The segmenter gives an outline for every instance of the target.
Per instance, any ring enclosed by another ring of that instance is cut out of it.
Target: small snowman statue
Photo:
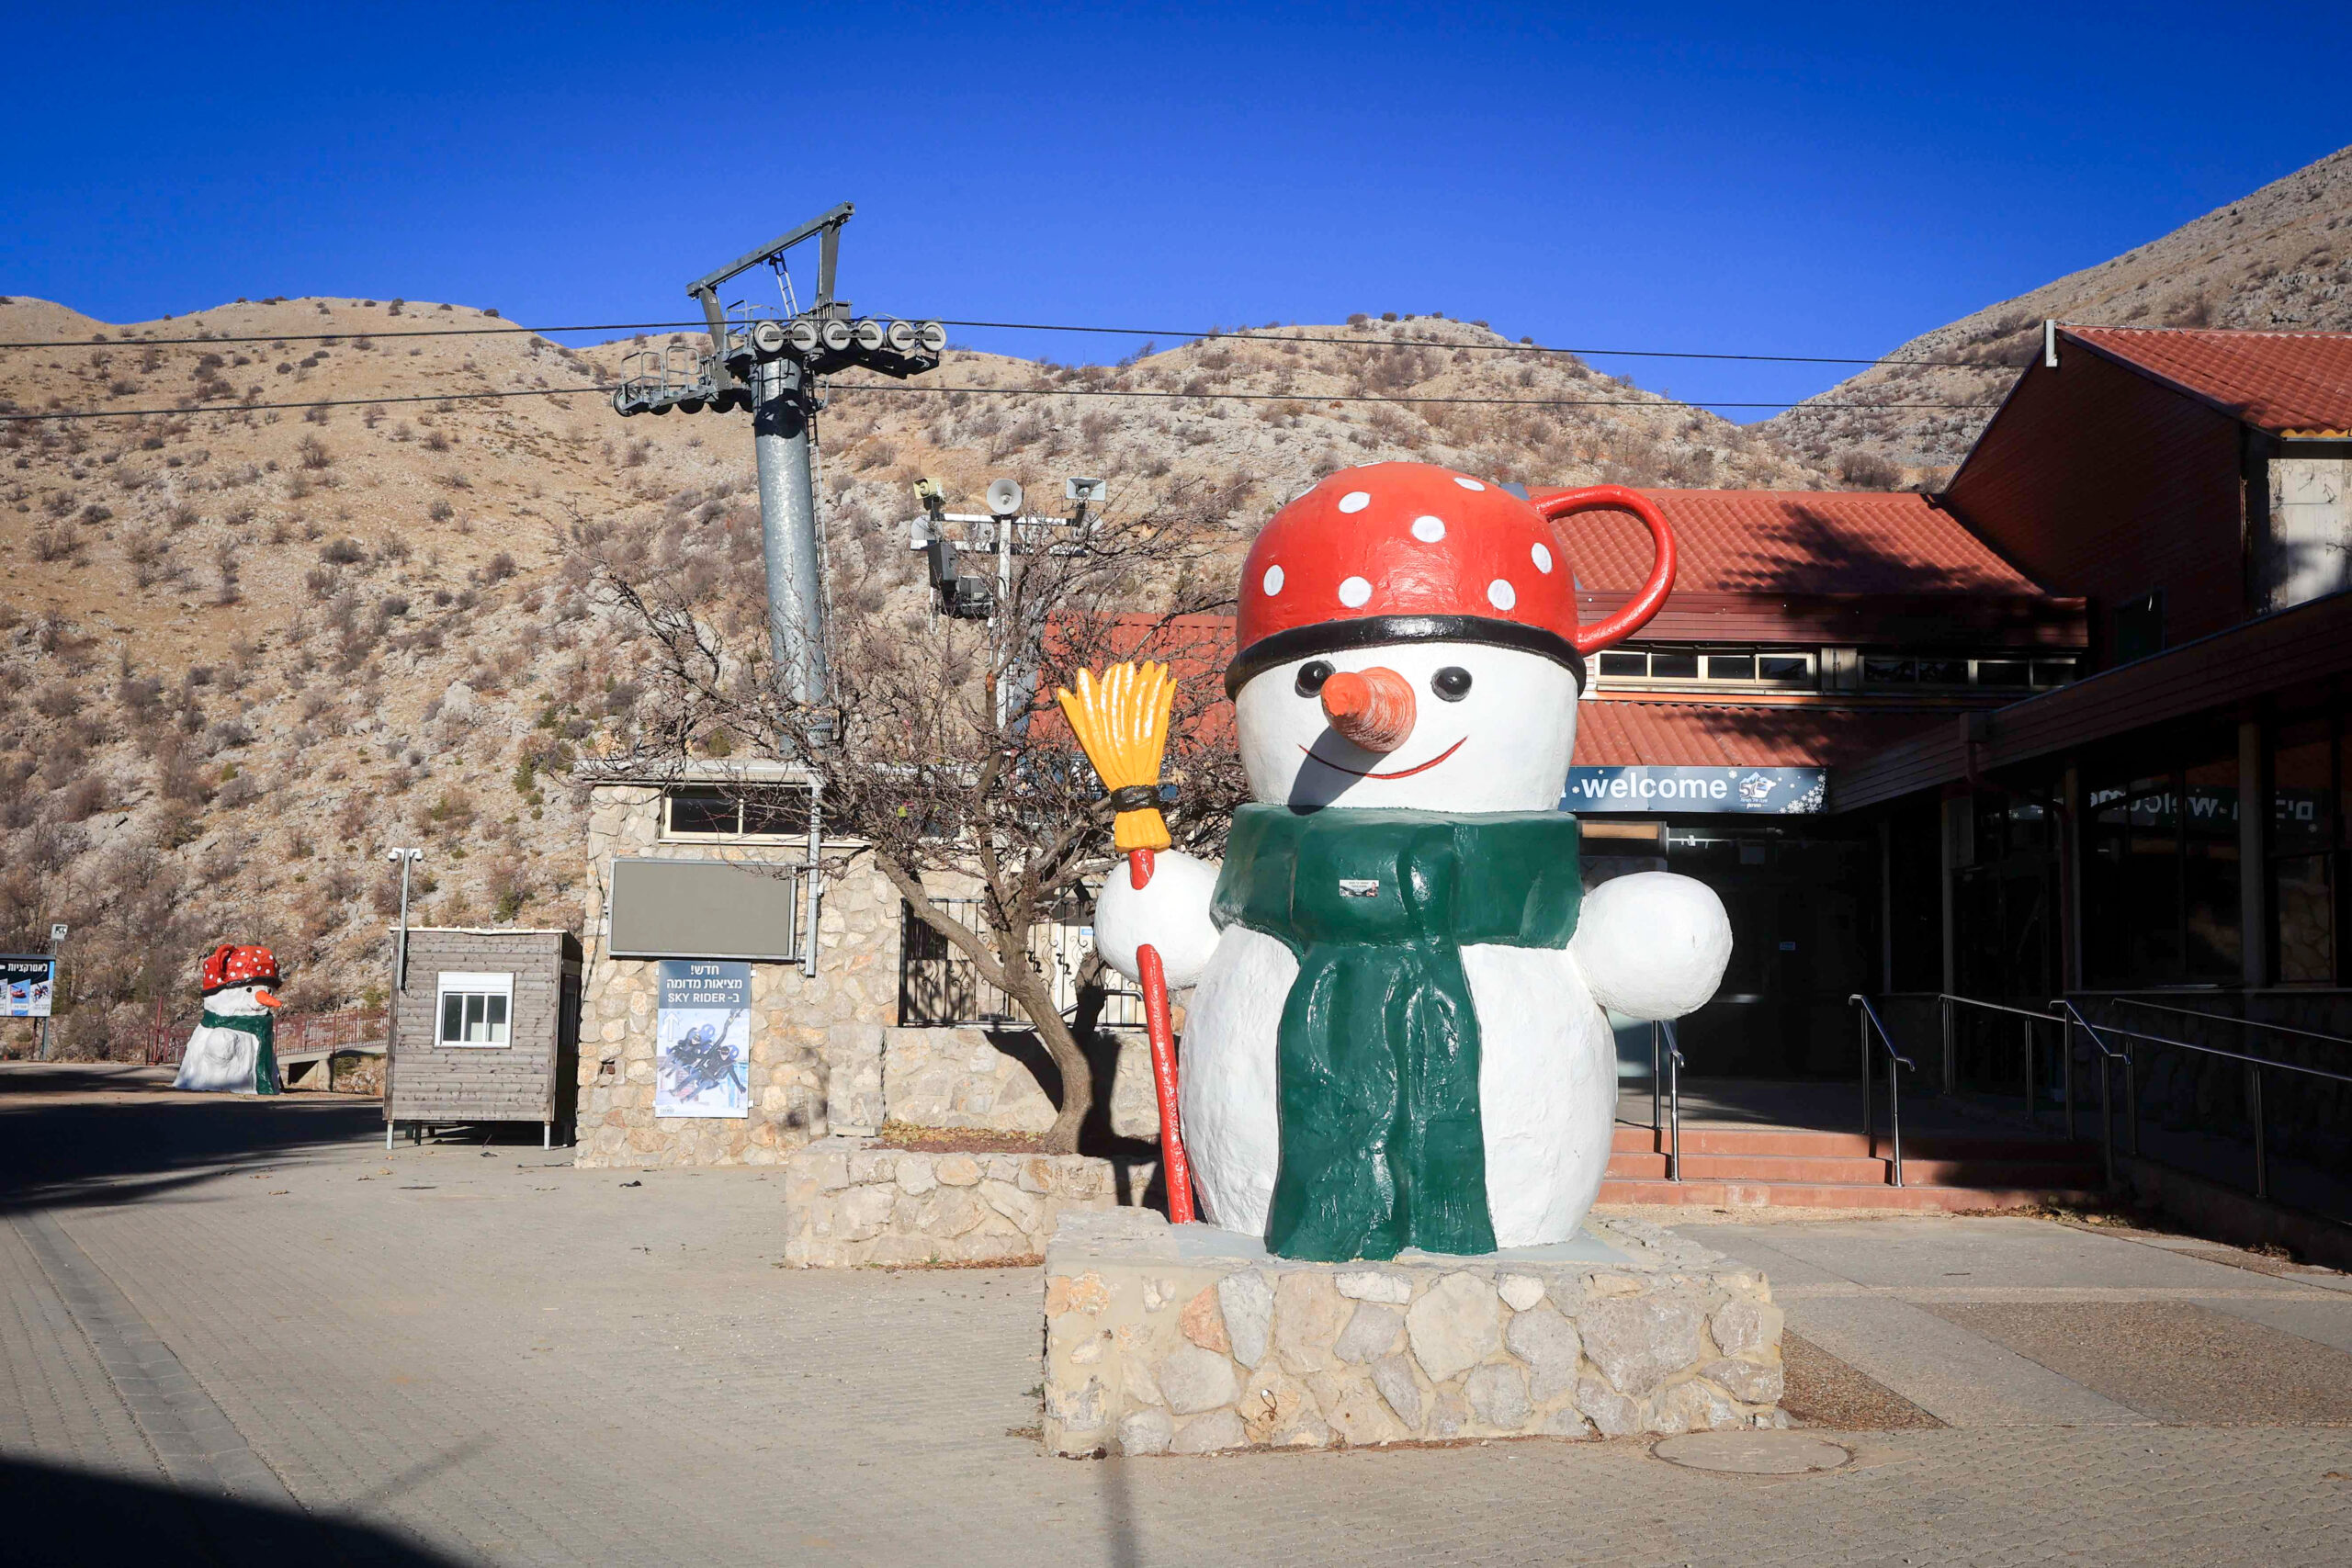
[[[1589,657],[1643,626],[1664,603],[1675,571],[1671,530],[1644,496],[1608,485],[1528,502],[1473,477],[1427,464],[1386,463],[1337,472],[1281,510],[1258,536],[1243,569],[1235,658],[1226,675],[1252,801],[1238,811],[1222,867],[1169,852],[1139,890],[1125,861],[1114,868],[1097,909],[1097,942],[1107,963],[1134,978],[1139,944],[1157,947],[1171,987],[1193,987],[1181,1062],[1180,1121],[1206,1219],[1295,1259],[1387,1258],[1408,1247],[1464,1256],[1566,1241],[1595,1199],[1611,1150],[1617,1090],[1614,1039],[1603,1009],[1645,1020],[1681,1017],[1713,997],[1731,951],[1722,904],[1702,883],[1660,872],[1623,876],[1584,891],[1577,819],[1561,809]],[[1605,620],[1579,628],[1575,581],[1553,519],[1601,506],[1633,512],[1651,529],[1657,559],[1644,590]]]
[[[280,982],[273,953],[266,946],[222,944],[206,958],[200,969],[204,1006],[199,1022],[189,1037],[174,1087],[180,1089],[276,1095],[281,1090],[275,1055],[273,1010],[282,1003],[267,987]]]

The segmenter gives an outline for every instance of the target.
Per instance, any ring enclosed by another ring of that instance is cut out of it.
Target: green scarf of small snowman
[[[1238,923],[1282,941],[1300,962],[1279,1023],[1277,1079],[1281,1150],[1265,1243],[1275,1256],[1324,1261],[1392,1258],[1407,1247],[1472,1257],[1495,1251],[1478,1095],[1481,1036],[1460,949],[1476,944],[1563,949],[1574,933],[1581,895],[1578,823],[1559,811],[1464,815],[1423,811],[1250,805],[1238,810],[1213,906],[1219,927]]]
[[[274,1095],[279,1092],[278,1073],[274,1053],[274,1017],[266,1013],[256,1016],[225,1016],[215,1014],[208,1009],[201,1012],[200,1022],[203,1027],[231,1029],[253,1034],[257,1043],[254,1092],[260,1095]]]

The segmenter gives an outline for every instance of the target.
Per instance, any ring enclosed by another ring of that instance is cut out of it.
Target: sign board
[[[1815,767],[1629,766],[1572,767],[1561,809],[1578,814],[1665,813],[1751,815],[1818,814],[1825,809],[1826,769]]]
[[[62,922],[52,923],[50,929],[50,940],[52,946],[62,942],[71,930],[68,924]]]
[[[614,957],[784,961],[798,956],[797,889],[801,872],[795,866],[741,864],[718,861],[623,857],[614,860],[608,889],[608,951]]]
[[[51,1018],[56,960],[49,955],[0,955],[0,1017]]]
[[[659,963],[655,1115],[659,1118],[747,1116],[751,965],[747,962],[673,958]]]

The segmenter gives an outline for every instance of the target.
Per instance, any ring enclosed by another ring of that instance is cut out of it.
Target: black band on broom
[[[1154,874],[1156,851],[1170,849],[1172,841],[1159,807],[1159,784],[1175,689],[1165,664],[1124,662],[1108,667],[1099,681],[1084,669],[1077,672],[1077,692],[1057,688],[1056,698],[1115,807],[1114,846],[1127,856],[1133,886],[1142,889]],[[1137,951],[1159,1118],[1170,1221],[1179,1224],[1195,1218],[1191,1180],[1179,1122],[1176,1058],[1164,964],[1155,946],[1145,942]]]

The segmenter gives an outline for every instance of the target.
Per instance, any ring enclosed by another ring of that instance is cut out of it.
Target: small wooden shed
[[[569,1129],[576,1078],[582,972],[582,946],[570,931],[412,928],[408,933],[406,972],[394,993],[385,1094],[388,1148],[397,1129],[407,1124],[418,1138],[430,1124],[514,1121],[540,1122],[544,1146],[552,1143],[559,1123]]]

